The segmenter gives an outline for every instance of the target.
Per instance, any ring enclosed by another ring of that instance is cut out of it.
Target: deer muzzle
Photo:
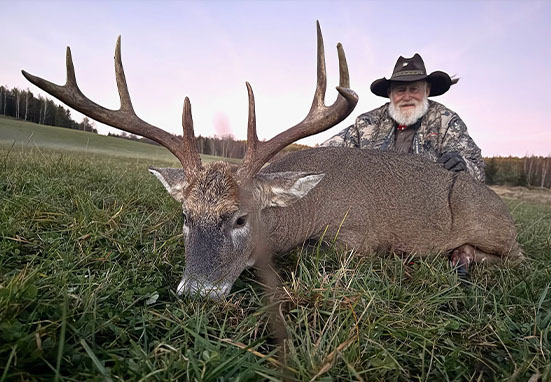
[[[234,282],[245,268],[248,256],[243,249],[235,245],[230,235],[223,230],[219,225],[197,225],[190,228],[185,240],[186,262],[183,277],[176,290],[178,295],[195,295],[217,299],[222,298],[229,293]]]
[[[184,276],[180,282],[177,288],[177,293],[179,296],[186,295],[192,295],[214,299],[216,300],[221,299],[228,294],[233,284],[227,282],[223,282],[218,284],[213,284],[207,281],[203,280],[204,281],[191,278]]]

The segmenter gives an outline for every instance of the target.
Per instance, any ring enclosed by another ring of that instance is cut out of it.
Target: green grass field
[[[274,357],[276,349],[269,334],[269,313],[263,302],[263,290],[252,272],[243,273],[225,302],[213,302],[174,295],[184,267],[180,208],[147,169],[148,165],[173,165],[171,155],[154,146],[0,119],[0,381],[237,381],[280,380],[282,375]],[[518,226],[520,242],[528,258],[521,266],[476,267],[470,283],[462,284],[443,257],[417,261],[411,265],[396,257],[361,257],[316,247],[297,250],[277,263],[285,291],[284,315],[289,341],[287,376],[298,381],[491,381],[496,380],[551,381],[551,206],[510,199],[508,203]]]
[[[42,125],[38,125],[0,116],[0,146],[7,146],[17,150],[26,150],[34,148],[36,150],[53,150],[105,155],[116,157],[121,157],[162,161],[167,165],[176,166],[180,164],[171,153],[163,147],[140,142],[132,141],[64,128]],[[218,158],[210,156],[202,156],[203,160],[209,161]]]

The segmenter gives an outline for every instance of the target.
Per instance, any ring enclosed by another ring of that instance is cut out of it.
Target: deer
[[[257,136],[254,93],[246,81],[248,97],[247,147],[244,159],[239,166],[220,161],[202,163],[197,149],[189,98],[185,97],[182,116],[183,136],[173,135],[140,119],[132,106],[121,59],[121,37],[117,39],[115,54],[116,79],[121,105],[119,110],[106,109],[87,98],[78,87],[69,46],[66,55],[67,83],[58,85],[23,71],[23,75],[32,83],[92,119],[119,129],[154,140],[166,148],[180,161],[182,168],[148,168],[182,207],[185,266],[183,276],[176,289],[177,294],[198,295],[216,300],[225,297],[243,270],[261,263],[266,253],[284,255],[309,240],[332,238],[337,249],[354,251],[360,255],[390,252],[419,256],[432,254],[450,256],[458,264],[465,267],[474,262],[500,263],[505,259],[522,259],[514,222],[506,205],[491,189],[462,172],[453,173],[426,159],[409,154],[338,147],[321,147],[290,153],[270,163],[271,159],[285,147],[298,140],[327,130],[345,119],[354,110],[359,96],[351,89],[348,68],[342,44],[338,43],[339,82],[337,99],[329,106],[324,105],[327,85],[323,38],[318,21],[317,26],[317,83],[311,109],[302,121],[266,141],[260,141]]]

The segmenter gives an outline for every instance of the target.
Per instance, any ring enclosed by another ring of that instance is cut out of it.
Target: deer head
[[[269,234],[261,219],[261,212],[266,208],[284,208],[303,197],[321,181],[324,175],[300,172],[288,172],[264,174],[258,172],[273,156],[288,145],[300,139],[328,129],[346,118],[353,110],[358,100],[356,93],[349,88],[349,78],[345,55],[341,43],[337,45],[340,73],[339,94],[337,100],[329,107],[324,104],[326,89],[326,74],[323,42],[320,28],[317,22],[317,85],[311,109],[303,121],[265,142],[257,139],[254,97],[251,86],[247,83],[249,110],[246,153],[242,164],[238,167],[222,162],[201,163],[194,134],[190,101],[185,97],[182,117],[183,137],[175,136],[140,119],[133,110],[122,65],[120,49],[120,35],[117,41],[115,53],[116,79],[121,102],[120,110],[109,110],[89,100],[78,88],[69,46],[66,55],[67,79],[64,86],[57,85],[23,71],[23,75],[31,82],[73,108],[95,120],[128,132],[146,137],[163,145],[179,159],[182,165],[182,169],[164,168],[150,168],[150,172],[156,176],[174,199],[181,203],[184,225],[186,267],[183,277],[177,288],[177,293],[198,293],[205,296],[219,297],[228,293],[232,285],[244,268],[254,265],[258,256],[266,253],[266,238]]]

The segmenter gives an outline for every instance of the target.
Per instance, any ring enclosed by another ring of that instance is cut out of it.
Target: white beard
[[[391,99],[389,109],[389,113],[392,119],[401,125],[409,126],[413,124],[426,114],[429,107],[428,98],[425,96],[422,101],[418,102],[413,110],[409,111],[402,111],[400,107],[400,103],[406,103],[403,101],[396,105]],[[409,103],[413,101],[407,101]]]

